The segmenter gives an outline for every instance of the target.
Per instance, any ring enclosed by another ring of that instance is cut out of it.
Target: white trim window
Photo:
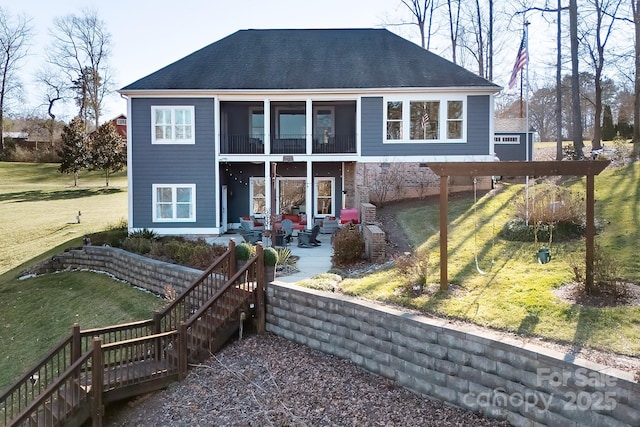
[[[196,222],[196,188],[195,184],[153,184],[152,198],[153,208],[153,222]]]
[[[251,177],[249,183],[249,189],[250,215],[253,215],[257,217],[264,217],[266,213],[266,195],[265,178],[261,177]]]
[[[384,101],[384,112],[386,127],[386,137],[385,142],[391,143],[446,142],[464,142],[466,135],[466,98],[453,99],[441,96],[429,96],[422,98],[415,98],[389,99]]]
[[[315,178],[314,179],[315,194],[314,201],[314,217],[335,216],[335,205],[334,201],[335,189],[335,178],[331,177]]]
[[[195,124],[195,111],[194,106],[151,106],[152,124],[152,144],[195,144],[194,134]]]

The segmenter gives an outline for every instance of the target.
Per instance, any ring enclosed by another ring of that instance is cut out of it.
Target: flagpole
[[[526,76],[525,105],[525,131],[526,153],[526,161],[532,160],[530,154],[529,131],[529,65],[529,61],[527,58],[526,67]],[[525,19],[524,26],[527,57],[530,58],[529,45],[528,31],[528,27],[530,23]]]
[[[525,16],[524,25],[525,46],[527,55],[527,59],[525,73],[526,74],[525,83],[526,87],[525,92],[525,141],[526,161],[530,161],[529,138],[529,65],[528,67],[530,55],[528,46],[529,42],[528,35],[528,28],[529,24]],[[525,215],[527,224],[529,224],[529,177],[527,174],[525,186],[526,210]]]

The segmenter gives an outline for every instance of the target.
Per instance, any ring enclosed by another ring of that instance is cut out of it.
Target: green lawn
[[[454,285],[451,292],[425,295],[415,298],[403,296],[397,291],[402,285],[402,277],[394,268],[360,278],[344,280],[341,284],[344,292],[401,305],[446,317],[456,318],[499,329],[582,346],[611,350],[630,355],[640,355],[640,307],[587,308],[563,302],[551,292],[574,277],[569,263],[573,256],[584,260],[584,240],[552,245],[553,261],[542,266],[533,259],[536,249],[533,243],[509,242],[495,237],[506,221],[514,216],[514,202],[523,197],[524,185],[506,184],[499,192],[479,199],[476,213],[473,206],[473,197],[459,198],[449,201],[449,279]],[[596,217],[606,225],[595,240],[607,253],[620,262],[625,278],[640,283],[640,261],[637,255],[637,244],[640,240],[640,163],[623,167],[606,169],[596,180]],[[429,254],[431,268],[428,282],[439,282],[439,218],[438,205],[424,206],[404,211],[396,217],[416,248]],[[576,180],[568,185],[584,192],[584,180]],[[478,274],[474,258],[477,249],[480,269],[487,275]],[[479,228],[475,234],[476,222]]]
[[[66,335],[70,333],[72,325],[77,322],[84,329],[150,318],[154,310],[164,304],[161,299],[101,274],[84,272],[50,274],[24,280],[18,279],[27,267],[61,252],[67,247],[80,245],[83,234],[100,231],[125,219],[127,214],[126,172],[120,172],[111,178],[109,187],[105,187],[104,179],[99,172],[81,173],[78,187],[73,187],[73,177],[57,173],[57,165],[51,164],[12,163],[0,162],[0,211],[2,215],[0,231],[0,341],[2,348],[0,355],[0,390],[4,389],[22,372],[31,366]],[[82,212],[80,225],[76,220],[78,210]]]
[[[104,177],[101,172],[81,172],[77,188],[73,186],[73,175],[61,175],[57,170],[58,164],[13,163],[0,162],[0,210],[2,218],[0,225],[0,274],[64,242],[104,228],[108,225],[127,219],[127,189],[126,172],[118,172],[111,177],[109,186],[105,187]],[[79,210],[82,214],[80,225],[76,219]]]

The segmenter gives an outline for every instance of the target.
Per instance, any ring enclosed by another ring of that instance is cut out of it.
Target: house
[[[525,118],[496,118],[494,125],[494,144],[496,156],[502,161],[511,161],[518,160],[520,161],[533,160],[533,137],[534,133],[530,131],[527,139],[527,122]]]
[[[380,170],[375,182],[384,181],[385,166],[397,162],[423,166],[432,161],[493,161],[493,95],[502,88],[384,29],[283,29],[279,30],[240,30],[122,88],[119,92],[127,98],[128,136],[129,229],[150,228],[161,234],[218,234],[238,225],[241,217],[268,217],[272,214],[299,214],[310,228],[314,219],[337,216],[343,207],[352,208],[368,200],[367,187],[371,182],[370,170]]]

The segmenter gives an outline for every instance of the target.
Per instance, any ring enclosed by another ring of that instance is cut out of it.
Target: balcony
[[[221,135],[221,154],[265,154],[265,149],[262,138],[246,135]],[[355,135],[338,135],[325,138],[313,138],[312,154],[356,154],[356,139]],[[306,154],[306,135],[302,134],[296,135],[285,135],[271,138],[271,154],[293,155],[294,154]]]

